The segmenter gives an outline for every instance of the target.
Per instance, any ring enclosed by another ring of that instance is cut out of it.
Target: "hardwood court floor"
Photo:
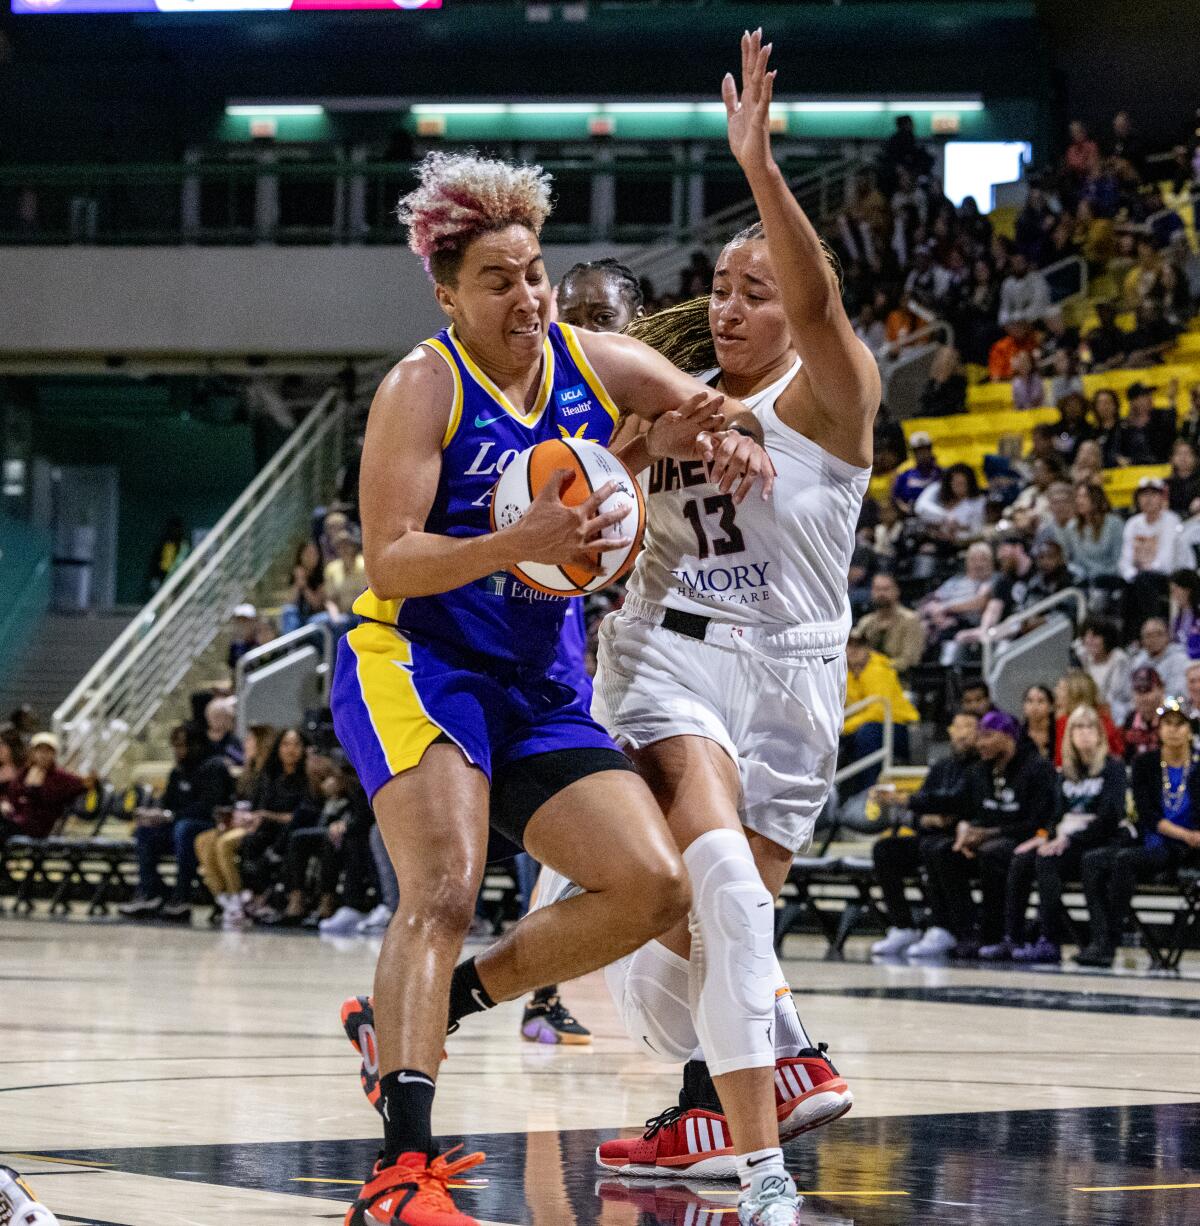
[[[377,1149],[377,1121],[358,1088],[356,1061],[337,1024],[340,1000],[370,986],[375,947],[367,941],[328,941],[306,936],[0,918],[0,1160],[21,1169],[66,1226],[266,1226],[277,1223],[335,1223]],[[806,1197],[805,1223],[845,1226],[1164,1224],[1200,1224],[1200,955],[1185,959],[1183,978],[1152,977],[1137,970],[1101,975],[866,964],[864,942],[842,964],[820,961],[815,941],[789,939],[786,967],[809,1031],[826,1042],[857,1098],[845,1120],[794,1142],[786,1153]],[[735,1192],[720,1185],[659,1185],[607,1178],[593,1166],[593,1147],[674,1102],[677,1074],[638,1055],[620,1030],[599,975],[567,986],[565,1000],[596,1035],[592,1048],[543,1048],[518,1040],[516,1003],[471,1020],[449,1042],[434,1119],[441,1136],[489,1152],[457,1199],[482,1221],[550,1226],[733,1226]]]

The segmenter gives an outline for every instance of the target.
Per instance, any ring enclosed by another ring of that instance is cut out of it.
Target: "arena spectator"
[[[1000,943],[980,949],[980,959],[993,961],[1008,960],[1025,963],[1059,964],[1068,921],[1062,905],[1063,882],[1078,877],[1084,855],[1090,850],[1114,845],[1125,810],[1126,778],[1124,762],[1108,753],[1100,720],[1092,706],[1078,706],[1066,718],[1062,768],[1058,774],[1054,825],[1038,832],[1016,848],[1008,872],[1005,911],[1006,936]],[[1026,911],[1035,879],[1039,896],[1039,931],[1036,940],[1027,941]]]
[[[1198,462],[1196,448],[1189,442],[1183,439],[1176,439],[1171,452],[1171,474],[1167,480],[1168,508],[1182,518],[1188,516],[1193,502],[1200,497],[1200,466]]]
[[[1194,568],[1181,568],[1172,573],[1169,579],[1169,591],[1170,613],[1169,632],[1172,642],[1179,645],[1190,659],[1200,658],[1200,576]]]
[[[1166,508],[1166,484],[1158,478],[1146,477],[1140,480],[1135,495],[1136,512],[1125,523],[1119,573],[1128,585],[1126,605],[1126,625],[1140,626],[1147,617],[1160,615],[1166,611],[1168,576],[1175,567],[1177,548],[1182,526],[1178,516]]]
[[[962,570],[944,581],[919,606],[917,610],[924,622],[930,639],[940,642],[966,628],[977,625],[989,600],[992,585],[995,578],[995,564],[992,548],[984,542],[976,542],[967,548]]]
[[[8,789],[19,780],[25,763],[26,753],[25,743],[14,726],[9,724],[0,727],[0,852],[9,837],[21,831],[11,819],[14,809],[8,797]]]
[[[1200,661],[1194,661],[1189,664],[1186,674],[1186,689],[1185,704],[1196,735],[1200,739]]]
[[[283,859],[276,848],[286,836],[286,830],[306,792],[305,760],[308,741],[303,731],[294,728],[284,730],[277,739],[259,777],[246,823],[248,828],[239,852],[240,872],[252,896],[244,902],[243,911],[252,919],[264,911]]]
[[[885,938],[872,946],[872,955],[897,956],[913,949],[916,957],[948,953],[955,943],[945,905],[932,877],[925,895],[930,911],[930,925],[924,933],[917,925],[905,892],[905,881],[918,875],[925,856],[922,850],[941,843],[951,844],[958,821],[967,816],[965,808],[968,773],[977,760],[975,748],[979,716],[960,710],[947,728],[952,752],[932,765],[920,787],[909,799],[908,810],[916,830],[915,837],[897,835],[878,839],[871,850],[876,879],[881,888],[888,929]]]
[[[1054,717],[1054,695],[1045,685],[1035,684],[1027,688],[1023,699],[1022,710],[1021,737],[1042,757],[1053,761],[1055,724]]]
[[[933,157],[916,138],[913,120],[910,115],[900,115],[895,118],[895,130],[885,143],[881,152],[880,163],[886,189],[898,183],[901,170],[906,171],[914,181],[931,172],[934,161]]]
[[[1095,309],[1098,319],[1098,326],[1087,334],[1084,340],[1090,367],[1094,373],[1115,369],[1124,364],[1127,356],[1131,351],[1130,334],[1117,325],[1117,305],[1110,300],[1095,303]]]
[[[1062,479],[1062,465],[1050,446],[1050,455],[1037,455],[1029,462],[1030,482],[1011,503],[1010,516],[1019,531],[1032,536],[1041,522],[1049,513],[1049,501],[1048,492],[1052,485]],[[1045,438],[1053,435],[1048,428],[1037,437]]]
[[[1179,437],[1192,444],[1193,448],[1200,452],[1200,382],[1190,387],[1188,408],[1179,425]]]
[[[1184,710],[1172,701],[1159,710],[1161,748],[1144,753],[1132,764],[1131,781],[1138,828],[1138,842],[1133,846],[1109,846],[1090,851],[1083,857],[1081,875],[1092,924],[1091,941],[1074,959],[1082,966],[1110,967],[1121,943],[1126,920],[1137,882],[1200,860],[1200,761],[1193,747],[1191,725]]]
[[[1089,618],[1083,623],[1081,637],[1075,648],[1084,668],[1095,684],[1100,701],[1109,707],[1113,720],[1118,726],[1123,724],[1132,709],[1132,668],[1129,657],[1121,645],[1120,627],[1115,622],[1105,618]]]
[[[1090,585],[1099,581],[1109,585],[1118,573],[1124,542],[1124,530],[1120,518],[1114,514],[1106,493],[1098,482],[1076,484],[1073,499],[1074,518],[1062,529],[1068,563],[1084,583]]]
[[[1100,443],[1095,439],[1085,439],[1079,443],[1069,475],[1074,485],[1099,483],[1104,466]],[[1114,564],[1112,573],[1116,573]]]
[[[238,929],[246,924],[240,862],[241,843],[252,828],[252,801],[262,774],[274,748],[277,733],[269,726],[260,724],[249,727],[244,742],[245,763],[234,783],[234,807],[216,810],[217,823],[212,829],[203,831],[196,837],[195,852],[204,881],[221,909],[223,928]]]
[[[399,904],[399,892],[398,881],[380,829],[377,823],[371,828],[369,842],[378,890],[379,901],[356,931],[360,935],[378,935],[386,931]]]
[[[1013,254],[1010,273],[1001,284],[998,322],[1005,327],[1014,324],[1036,325],[1052,309],[1049,288],[1043,275],[1032,267],[1028,258],[1024,253],[1018,251]]]
[[[1021,352],[1035,353],[1037,346],[1037,334],[1029,323],[1019,320],[1014,320],[1005,326],[1005,334],[990,347],[987,358],[989,378],[994,382],[1004,382],[1012,379],[1014,359]]]
[[[1094,679],[1086,669],[1074,668],[1068,670],[1057,682],[1054,689],[1055,731],[1053,760],[1056,767],[1061,769],[1066,722],[1071,712],[1081,707],[1087,707],[1097,712],[1109,753],[1118,758],[1123,755],[1124,743],[1120,729],[1113,720],[1111,710],[1104,701]]]
[[[1134,130],[1127,111],[1118,111],[1112,120],[1111,134],[1106,144],[1105,152],[1111,157],[1117,158],[1125,162],[1138,177],[1144,177],[1144,162],[1146,151],[1144,143]]]
[[[190,551],[190,542],[181,517],[176,515],[171,517],[166,523],[159,541],[151,557],[147,579],[149,592],[152,596],[166,580],[183,562]]]
[[[1101,158],[1099,147],[1095,141],[1090,138],[1086,127],[1081,121],[1073,120],[1069,126],[1070,143],[1064,156],[1064,167],[1068,175],[1078,183],[1082,183],[1099,169]]]
[[[1028,351],[1016,353],[1013,359],[1011,384],[1013,407],[1019,410],[1039,408],[1046,403],[1046,390],[1042,378],[1036,371],[1032,353]]]
[[[1131,665],[1135,672],[1142,668],[1149,668],[1155,671],[1162,680],[1167,696],[1178,698],[1186,691],[1185,674],[1189,658],[1186,650],[1177,642],[1172,640],[1167,622],[1161,618],[1148,618],[1142,625],[1140,633],[1140,649],[1133,657]]]
[[[1119,428],[1117,446],[1118,462],[1134,465],[1164,464],[1169,461],[1176,433],[1176,417],[1173,409],[1154,409],[1153,404],[1153,389],[1138,381],[1128,389],[1128,411]]]
[[[288,634],[319,618],[327,617],[321,550],[313,540],[305,540],[297,548],[292,568],[292,579],[290,601],[281,611],[281,629],[283,634]]]
[[[1061,410],[1068,397],[1076,397],[1080,403],[1077,418],[1080,422],[1084,419],[1086,406],[1084,382],[1079,370],[1077,355],[1072,350],[1060,349],[1054,353],[1050,363],[1052,376],[1049,387],[1049,403]]]
[[[340,537],[348,532],[352,527],[349,517],[344,510],[334,509],[324,512],[319,509],[317,513],[317,523],[319,523],[319,531],[315,533],[319,550],[319,566],[323,567],[337,558],[336,543]]]
[[[344,620],[348,629],[353,604],[367,587],[367,580],[364,557],[361,550],[357,532],[347,527],[333,542],[335,557],[325,566],[323,575],[326,598],[326,608],[332,621],[340,625]]]
[[[1051,204],[1042,188],[1032,184],[1028,190],[1026,201],[1016,218],[1014,235],[1017,250],[1032,266],[1037,267],[1046,262],[1050,236],[1060,214]]]
[[[913,255],[912,267],[905,280],[903,290],[906,301],[935,315],[940,312],[951,289],[951,278],[948,271],[934,260],[934,247],[932,243],[924,243],[917,248]]]
[[[844,765],[858,760],[883,747],[885,702],[889,705],[893,724],[893,746],[896,757],[903,761],[908,755],[908,725],[918,722],[919,715],[904,693],[893,665],[885,656],[871,649],[864,636],[853,630],[849,638],[847,649],[846,709],[872,697],[882,701],[846,716],[842,732],[840,755]],[[841,794],[844,799],[875,783],[881,766],[876,764],[848,781]]]
[[[901,603],[899,585],[892,574],[880,573],[874,576],[871,586],[871,611],[861,618],[855,627],[855,632],[863,638],[872,651],[880,653],[889,659],[901,678],[922,659],[926,641],[926,633],[920,617]]]
[[[942,476],[942,470],[936,461],[930,435],[923,431],[916,431],[908,441],[914,458],[914,465],[900,473],[893,485],[892,498],[903,515],[911,515],[917,500],[923,491],[938,482]]]
[[[206,732],[210,752],[222,756],[230,766],[242,766],[245,760],[244,749],[234,730],[236,719],[236,700],[231,697],[215,697],[208,702],[204,710]]]
[[[192,724],[177,725],[170,739],[176,762],[159,803],[135,810],[135,837],[138,865],[138,889],[136,899],[118,909],[128,919],[161,918],[185,923],[190,920],[192,888],[199,868],[194,845],[199,834],[214,827],[216,809],[229,804],[233,793],[233,781],[225,758],[213,750],[206,733]],[[160,860],[173,853],[176,864],[176,883],[169,896],[159,870]]]
[[[1151,297],[1139,304],[1135,314],[1135,327],[1129,336],[1128,341],[1131,351],[1127,359],[1127,366],[1137,368],[1153,365],[1162,360],[1165,353],[1173,344],[1178,334],[1178,329],[1167,317],[1161,301]]]
[[[1157,749],[1159,745],[1158,712],[1167,695],[1161,677],[1154,668],[1144,666],[1133,670],[1131,678],[1132,709],[1122,726],[1125,762],[1130,764],[1143,753]]]
[[[992,701],[989,689],[985,681],[967,681],[962,687],[960,699],[960,709],[981,719],[992,710],[996,709]]]
[[[960,463],[952,465],[943,472],[940,481],[925,488],[916,501],[914,512],[928,538],[947,545],[961,544],[978,536],[983,526],[984,498],[980,493],[974,470],[968,465]]]
[[[1064,567],[1069,565],[1067,538],[1067,530],[1075,520],[1074,492],[1069,482],[1059,480],[1052,483],[1047,489],[1045,494],[1047,510],[1038,523],[1034,538],[1034,552],[1047,543],[1056,545],[1062,551]]]
[[[1099,389],[1093,398],[1092,409],[1096,425],[1096,439],[1101,451],[1103,468],[1119,467],[1120,462],[1119,452],[1121,420],[1119,399],[1113,389]]]
[[[239,660],[248,652],[258,645],[258,614],[254,604],[246,602],[236,606],[232,614],[231,637],[226,658],[231,673],[235,671]]]
[[[15,834],[38,838],[48,837],[66,814],[72,802],[85,792],[92,781],[59,767],[57,761],[59,750],[59,740],[50,732],[37,732],[30,739],[24,762],[3,790],[0,817],[4,824],[5,838]],[[15,764],[15,760],[9,764],[10,772]]]
[[[966,360],[981,365],[987,364],[992,346],[999,338],[1000,331],[997,321],[999,305],[999,287],[990,261],[984,258],[977,258],[972,265],[970,280],[966,288],[966,297],[959,314],[961,332],[957,332]]]
[[[967,412],[967,381],[958,351],[950,345],[943,345],[937,350],[930,371],[930,377],[920,396],[919,411],[921,416],[945,416]]]
[[[969,773],[966,816],[957,823],[953,844],[932,849],[926,865],[946,900],[949,929],[955,938],[954,957],[975,958],[982,946],[1000,943],[1004,934],[1004,899],[1009,864],[1015,847],[1052,823],[1057,782],[1053,767],[1021,734],[1015,718],[1001,711],[992,711],[981,719],[977,744],[980,761]],[[983,895],[981,908],[976,905],[971,894],[971,881],[978,877]]]
[[[1181,526],[1181,530],[1176,543],[1176,567],[1200,568],[1200,497],[1192,503],[1192,514]]]

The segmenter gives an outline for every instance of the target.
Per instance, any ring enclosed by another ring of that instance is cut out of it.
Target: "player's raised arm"
[[[360,503],[365,564],[372,591],[384,601],[447,592],[524,560],[593,567],[596,553],[629,546],[626,538],[596,540],[602,530],[623,518],[624,507],[599,515],[596,509],[617,489],[611,482],[577,507],[566,506],[558,496],[563,482],[547,484],[521,521],[496,533],[470,537],[453,537],[424,531],[437,492],[442,464],[442,445],[454,389],[443,361],[422,346],[399,363],[383,381],[372,403],[364,444],[360,481]]]
[[[841,301],[840,290],[817,233],[792,194],[772,154],[770,143],[770,108],[775,72],[766,70],[772,45],[763,46],[761,29],[741,38],[742,86],[740,95],[732,74],[727,74],[722,84],[731,150],[746,176],[760,214],[771,259],[795,348],[804,363],[800,377],[808,380],[829,435],[839,443],[838,452],[869,462],[872,423],[880,401],[880,381],[877,366],[869,351],[855,335]]]

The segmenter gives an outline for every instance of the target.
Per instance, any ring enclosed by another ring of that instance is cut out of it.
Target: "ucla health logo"
[[[575,416],[587,412],[591,406],[588,388],[583,383],[572,387],[558,390],[556,398],[560,413],[564,416]]]

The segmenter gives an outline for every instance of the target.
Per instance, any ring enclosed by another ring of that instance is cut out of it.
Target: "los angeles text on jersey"
[[[763,603],[770,599],[768,573],[770,561],[724,566],[708,566],[692,571],[685,568],[674,569],[671,573],[679,585],[676,590],[679,595],[690,597],[702,595],[712,600],[745,605]]]

